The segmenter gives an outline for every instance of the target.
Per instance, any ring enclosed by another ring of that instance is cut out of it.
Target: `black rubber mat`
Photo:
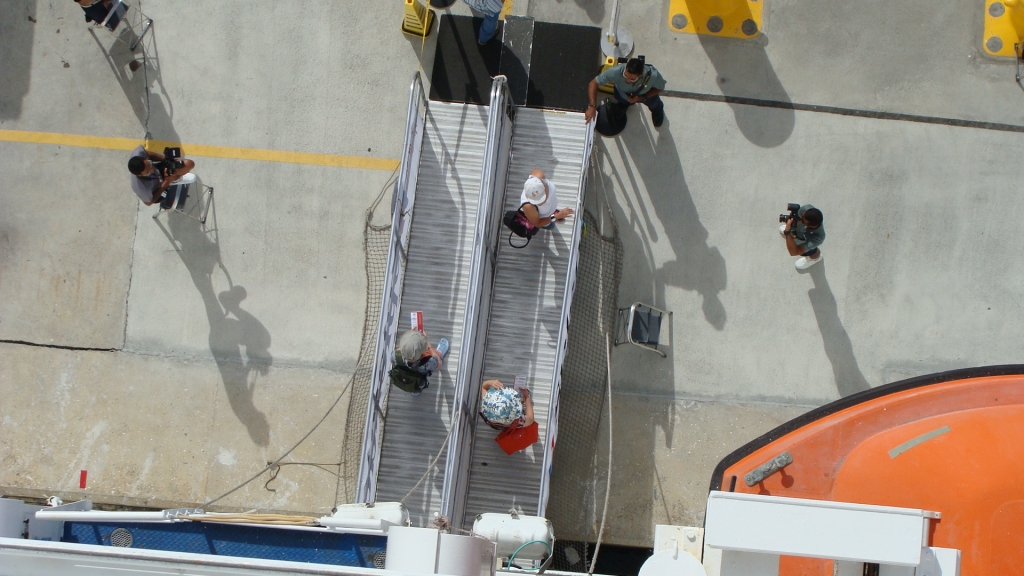
[[[498,74],[501,52],[502,23],[499,22],[495,38],[484,46],[478,45],[477,38],[482,19],[467,16],[443,15],[440,20],[434,64],[431,79],[430,99],[443,101],[462,102],[485,105],[489,104],[492,77]]]
[[[601,31],[598,27],[567,25],[535,21],[527,98],[527,106],[578,111],[583,111],[587,105],[587,85],[600,72],[602,57],[600,45]]]
[[[500,22],[494,39],[483,47],[476,42],[482,19],[465,16],[445,15],[440,19],[430,93],[432,100],[488,105],[492,77],[502,72],[507,75],[517,103],[522,105],[524,96],[518,90],[528,74],[525,102],[526,106],[583,111],[587,103],[586,89],[591,79],[599,73],[602,60],[599,28],[540,22],[532,22],[519,18],[512,24],[518,24],[505,46],[502,41],[504,23]],[[519,59],[528,55],[530,66],[523,66]]]

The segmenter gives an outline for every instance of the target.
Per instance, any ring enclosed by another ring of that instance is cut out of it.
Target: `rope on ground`
[[[436,464],[448,443],[452,434],[456,428],[458,416],[453,420],[448,433],[437,454],[427,468],[425,472],[416,483],[413,487],[400,501],[403,505],[405,502],[427,477],[433,469],[434,465]]]
[[[609,501],[611,480],[613,447],[612,401],[610,356],[611,344],[611,337],[607,334],[606,353],[607,387],[608,411],[608,465],[606,475],[606,485],[603,509],[600,527],[591,564],[588,573],[593,574],[596,565],[606,523],[606,519]]]
[[[205,508],[239,490],[276,466],[296,449],[324,422],[351,387],[355,378],[354,374],[341,392],[322,417],[314,426],[287,451],[274,461],[266,466],[265,468],[242,483],[214,499],[208,501],[201,506]]]
[[[276,489],[269,486],[271,482],[277,479],[278,474],[283,466],[310,466],[316,468],[340,478],[340,470],[343,463],[323,463],[301,462],[285,462],[274,466],[270,473],[270,477],[265,483],[264,488],[271,492],[276,492]],[[334,472],[324,467],[331,466],[339,468],[339,472]]]

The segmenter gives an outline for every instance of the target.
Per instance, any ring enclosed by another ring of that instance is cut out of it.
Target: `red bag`
[[[522,450],[537,442],[539,437],[539,425],[535,422],[530,425],[525,427],[508,428],[499,433],[495,440],[506,454],[510,455],[517,451]]]

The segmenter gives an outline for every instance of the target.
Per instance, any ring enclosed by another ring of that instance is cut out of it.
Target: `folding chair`
[[[1024,67],[1024,41],[1022,41],[1014,44],[1016,68],[1016,81],[1024,89],[1024,84],[1021,84],[1022,76],[1022,67]]]
[[[174,210],[201,223],[205,224],[213,199],[214,188],[200,184],[201,192],[199,199],[193,209],[197,206],[203,205],[201,217],[197,217],[191,214],[192,210],[185,211],[186,202],[189,196],[189,188],[196,180],[196,175],[189,173],[184,175],[169,186],[166,191],[166,198],[161,202],[157,211],[152,218],[157,219],[161,214]],[[202,200],[209,195],[204,205]]]
[[[98,26],[105,27],[112,33],[116,31],[118,27],[125,18],[131,6],[122,0],[113,0],[111,7],[106,17]],[[128,49],[133,52],[136,48],[153,24],[153,20],[147,17],[137,10],[138,18],[136,25],[126,24],[133,29],[141,23],[142,30]]]
[[[649,350],[653,350],[665,358],[666,354],[659,349],[659,341],[662,322],[665,316],[671,318],[672,312],[667,312],[638,302],[627,308],[619,309],[616,320],[615,337],[614,343],[616,346],[627,342]]]

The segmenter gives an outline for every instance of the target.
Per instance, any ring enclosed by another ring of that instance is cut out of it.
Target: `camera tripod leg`
[[[209,199],[208,199],[204,210],[203,215],[200,221],[203,225],[206,222],[209,211],[213,201],[213,197],[214,189],[213,187],[209,187]]]
[[[144,24],[142,32],[135,41],[131,44],[130,49],[131,52],[134,52],[136,48],[142,40],[151,27],[153,23],[153,19],[147,19],[146,23]]]

